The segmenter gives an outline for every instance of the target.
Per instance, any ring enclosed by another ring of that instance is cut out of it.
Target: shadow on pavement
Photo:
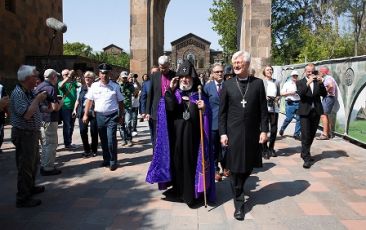
[[[248,194],[249,198],[246,200],[245,205],[246,213],[250,212],[255,205],[263,205],[268,204],[274,201],[282,199],[286,197],[290,197],[298,195],[306,190],[310,185],[309,181],[303,180],[294,180],[296,181],[278,182],[272,183],[265,186],[257,191],[250,191]],[[259,182],[259,178],[255,176],[248,180],[254,180],[255,186]],[[253,183],[248,184],[253,186]],[[252,186],[251,188],[250,190],[252,190]]]

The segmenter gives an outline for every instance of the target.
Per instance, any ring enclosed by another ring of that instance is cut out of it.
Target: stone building
[[[21,64],[25,63],[27,56],[43,56],[48,54],[50,48],[52,35],[54,31],[46,26],[46,19],[50,17],[56,18],[57,20],[62,21],[63,17],[62,12],[62,0],[43,1],[35,0],[20,1],[18,0],[2,0],[0,3],[0,48],[0,73],[3,77],[5,82],[11,79],[13,82],[16,78],[16,74],[17,70]],[[52,44],[51,55],[62,55],[63,51],[63,33],[57,32]]]
[[[172,69],[176,69],[183,60],[189,59],[194,65],[196,69],[197,73],[207,72],[212,64],[216,62],[223,62],[223,55],[222,51],[217,51],[210,49],[210,42],[194,34],[190,33],[186,35],[181,37],[176,40],[171,42],[172,49],[171,52],[164,52],[170,56]]]
[[[107,47],[103,48],[103,52],[110,54],[117,55],[124,53],[124,50],[121,48],[113,44],[108,45]]]

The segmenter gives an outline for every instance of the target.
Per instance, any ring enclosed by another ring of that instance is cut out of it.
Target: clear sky
[[[92,47],[94,51],[102,51],[103,48],[113,43],[118,46],[129,52],[130,18],[130,0],[63,0],[63,21],[68,27],[67,31],[64,35],[64,42],[79,42],[84,43]],[[208,19],[210,15],[209,9],[212,4],[212,0],[171,0],[168,6],[165,18],[165,50],[171,50],[170,42],[175,40],[189,33],[195,34],[211,42],[211,49],[222,50],[218,43],[219,37],[216,32],[211,29],[212,24]]]

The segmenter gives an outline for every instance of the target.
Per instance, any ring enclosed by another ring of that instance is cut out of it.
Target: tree
[[[115,55],[102,52],[93,52],[93,49],[88,45],[79,42],[71,43],[66,42],[64,45],[64,55],[76,55],[86,57],[100,62],[104,62],[115,65],[123,67],[127,69],[129,69],[130,62],[130,58],[129,54],[125,53],[124,52],[118,55]]]
[[[351,18],[353,23],[354,46],[354,55],[356,56],[358,55],[359,41],[361,35],[362,23],[364,19],[365,13],[366,4],[366,0],[348,0],[344,2],[347,4],[347,16]]]
[[[237,33],[236,29],[237,21],[237,16],[232,0],[213,0],[213,7],[209,9],[211,16],[209,20],[215,25],[211,28],[218,33],[221,38],[219,40],[219,44],[223,47],[223,51],[226,58],[232,55],[238,49],[237,44]]]
[[[93,49],[88,45],[81,43],[77,42],[71,43],[66,42],[63,46],[64,51],[64,55],[76,55],[85,57],[89,57],[92,55]]]

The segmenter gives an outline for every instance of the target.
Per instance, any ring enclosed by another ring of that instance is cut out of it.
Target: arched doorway
[[[131,55],[130,68],[131,72],[137,73],[140,75],[147,72],[152,66],[157,64],[157,60],[159,56],[163,55],[164,41],[164,20],[166,11],[170,0],[130,0],[130,12],[131,16],[130,25],[130,47]],[[238,46],[242,50],[249,51],[252,55],[252,67],[258,70],[265,64],[268,63],[271,53],[271,0],[265,0],[253,1],[249,0],[233,0],[238,16]]]

